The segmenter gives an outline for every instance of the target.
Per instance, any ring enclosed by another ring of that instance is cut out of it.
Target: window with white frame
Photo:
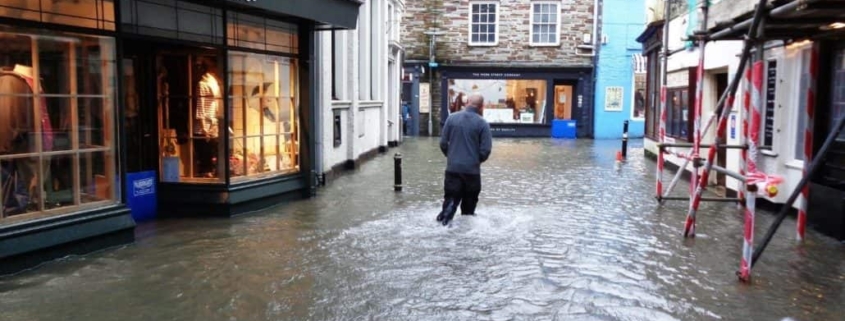
[[[559,20],[560,14],[558,2],[542,1],[532,2],[531,21],[531,45],[559,45],[559,28]]]
[[[498,3],[494,2],[480,2],[474,1],[470,3],[470,18],[469,43],[472,45],[495,45],[497,42],[497,23]]]

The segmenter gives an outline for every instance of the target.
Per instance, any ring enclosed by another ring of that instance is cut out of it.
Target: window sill
[[[775,157],[775,158],[779,156],[779,154],[770,150],[766,149],[761,149],[760,152],[763,155],[770,157]]]
[[[630,118],[629,120],[633,122],[645,122],[645,118]]]
[[[560,47],[561,45],[558,41],[558,43],[540,44],[529,43],[529,47],[539,47],[537,48],[547,47],[551,48],[552,47]]]
[[[468,46],[471,47],[493,47],[498,46],[498,42],[494,42],[496,43],[468,43]]]
[[[352,102],[350,101],[332,101],[332,109],[348,109],[352,106]]]
[[[785,165],[787,168],[799,170],[803,170],[804,162],[800,160],[792,160],[786,162]]]
[[[676,143],[689,143],[689,142],[686,138],[678,137],[667,135],[664,137],[675,140]]]

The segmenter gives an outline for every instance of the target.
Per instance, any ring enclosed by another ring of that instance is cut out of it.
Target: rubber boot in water
[[[457,211],[458,203],[455,199],[449,199],[444,202],[443,210],[437,217],[437,221],[441,223],[441,224],[445,226],[449,224]]]

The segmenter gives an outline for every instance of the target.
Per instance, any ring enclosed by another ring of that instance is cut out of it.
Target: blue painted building
[[[629,137],[640,137],[644,136],[645,88],[645,61],[640,54],[643,46],[635,40],[642,32],[646,17],[642,13],[645,5],[644,0],[604,0],[602,8],[601,33],[602,37],[597,64],[597,76],[595,92],[594,138],[599,139],[613,139],[622,137],[623,121],[629,120]]]

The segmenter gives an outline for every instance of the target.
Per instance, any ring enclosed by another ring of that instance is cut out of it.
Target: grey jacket
[[[465,110],[451,114],[447,119],[441,131],[440,146],[442,152],[447,158],[447,172],[465,174],[480,174],[480,165],[488,159],[492,150],[492,136],[489,124],[481,116],[475,107],[467,106]]]

